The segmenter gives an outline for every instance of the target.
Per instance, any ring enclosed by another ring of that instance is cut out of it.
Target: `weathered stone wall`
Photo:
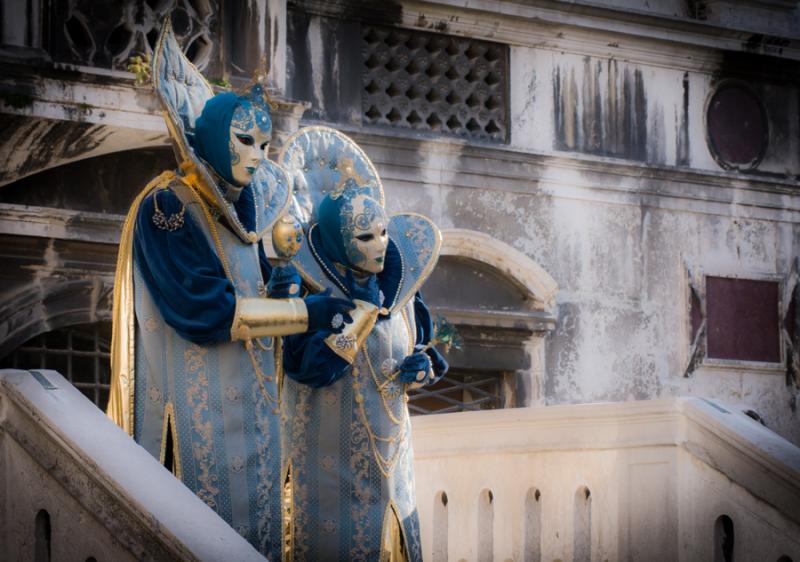
[[[353,134],[374,159],[386,183],[390,211],[415,210],[431,216],[441,227],[480,231],[516,249],[547,271],[558,285],[555,328],[545,341],[544,360],[521,361],[531,372],[531,386],[542,390],[530,404],[642,399],[685,394],[710,395],[756,411],[772,429],[800,443],[796,385],[787,379],[784,362],[761,365],[730,363],[687,370],[693,354],[689,289],[707,274],[779,281],[785,310],[798,249],[800,138],[797,3],[792,1],[626,2],[554,2],[540,5],[512,2],[386,3],[255,0],[224,16],[223,34],[236,27],[237,18],[251,18],[242,37],[226,39],[235,68],[228,68],[231,78],[240,81],[261,54],[270,54],[278,87],[311,105],[305,123],[327,123]],[[10,204],[2,222],[4,236],[36,236],[37,242],[8,239],[15,269],[6,273],[2,307],[20,322],[0,319],[18,335],[26,313],[44,330],[49,324],[49,308],[34,298],[26,311],[15,310],[19,291],[32,282],[47,287],[82,278],[80,310],[107,314],[109,226],[88,211],[112,212],[117,225],[126,202],[169,151],[155,100],[146,89],[133,87],[132,75],[113,70],[48,65],[39,36],[15,34],[5,25],[0,59],[9,69],[0,80],[4,129],[0,142],[0,184],[0,201]],[[363,126],[361,26],[369,24],[479,39],[508,48],[508,142],[482,142],[400,128]],[[724,169],[709,149],[705,118],[712,92],[727,81],[744,84],[762,99],[769,127],[766,147],[755,164],[740,171]],[[53,215],[54,228],[14,204],[75,208],[77,215]],[[446,307],[447,290],[431,288],[436,307]],[[91,156],[111,153],[37,174],[33,172]],[[105,257],[80,260],[70,247]],[[91,130],[90,140],[73,143],[75,133]],[[106,250],[58,240],[94,241]]]
[[[620,14],[588,26],[580,9],[574,20],[506,2],[494,12],[489,5],[470,3],[471,10],[443,6],[427,10],[412,4],[392,15],[404,25],[510,43],[510,142],[506,145],[468,142],[404,131],[360,127],[359,108],[340,94],[357,81],[358,52],[349,46],[358,31],[358,18],[341,19],[341,13],[303,5],[308,12],[289,13],[295,27],[289,38],[289,92],[313,104],[307,119],[336,123],[354,135],[376,162],[386,183],[389,210],[414,210],[431,216],[441,227],[480,230],[520,250],[552,275],[558,285],[557,327],[547,340],[544,392],[546,404],[645,399],[689,394],[713,396],[757,412],[770,428],[800,443],[796,387],[787,381],[784,365],[727,364],[723,368],[703,366],[687,374],[690,352],[689,284],[704,274],[778,280],[787,288],[798,248],[797,176],[800,172],[800,127],[795,39],[790,39],[783,59],[730,50],[732,43],[714,28],[666,40],[671,24],[679,34],[684,24],[662,20],[649,22]],[[745,172],[725,171],[710,152],[706,130],[707,103],[717,85],[730,78],[747,84],[762,98],[768,114],[769,138],[758,168]],[[336,30],[337,41],[325,40]],[[553,26],[542,22],[552,16]]]

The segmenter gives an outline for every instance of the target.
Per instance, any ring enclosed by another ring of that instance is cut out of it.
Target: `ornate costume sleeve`
[[[230,340],[230,331],[236,306],[234,287],[227,277],[219,259],[209,245],[207,240],[179,199],[171,190],[157,190],[146,197],[142,203],[137,216],[134,238],[134,259],[147,287],[166,322],[184,338],[199,345]]]
[[[348,372],[350,366],[347,362],[332,351],[325,343],[325,339],[330,333],[323,331],[315,331],[284,337],[283,356],[284,369],[287,376],[296,381],[315,388],[331,385]]]
[[[421,293],[417,292],[414,298],[414,308],[416,324],[417,339],[415,343],[422,346],[426,345],[430,341],[434,334],[434,325],[428,307],[423,301]],[[427,384],[432,384],[438,381],[448,371],[449,367],[448,363],[435,347],[431,347],[427,352],[428,356],[430,357],[434,376]]]

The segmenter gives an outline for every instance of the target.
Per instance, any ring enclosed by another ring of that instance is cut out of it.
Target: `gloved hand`
[[[399,367],[400,371],[399,380],[404,383],[411,383],[415,382],[422,383],[426,382],[431,366],[431,360],[425,352],[418,351],[405,357]]]
[[[273,268],[267,287],[269,297],[274,298],[290,298],[299,296],[302,281],[300,276],[295,267],[290,264],[283,266],[277,266]]]
[[[379,288],[377,281],[377,275],[371,274],[363,285],[359,284],[355,279],[351,270],[349,268],[346,273],[345,282],[349,292],[352,298],[368,302],[378,307],[381,305]]]
[[[430,382],[437,380],[447,373],[449,369],[449,364],[439,351],[434,347],[430,347],[427,352],[432,362],[434,377]]]
[[[339,333],[344,329],[344,325],[353,322],[352,318],[348,312],[355,308],[354,304],[348,300],[340,298],[332,297],[330,288],[321,293],[307,296],[304,300],[308,313],[308,331],[326,331],[334,333]]]

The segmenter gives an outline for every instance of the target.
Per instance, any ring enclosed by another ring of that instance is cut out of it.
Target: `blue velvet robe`
[[[156,206],[167,218],[179,213],[184,206],[172,190],[155,190],[142,201],[136,220],[134,239],[134,259],[143,279],[166,323],[185,339],[198,344],[207,344],[228,341],[235,311],[235,292],[214,249],[209,245],[205,232],[191,214],[184,214],[184,225],[173,232],[159,228],[152,221]],[[255,214],[252,186],[244,186],[234,206],[240,221],[250,230],[254,230]],[[272,269],[264,253],[263,242],[258,242],[258,250],[262,284],[266,286]]]
[[[278,394],[272,338],[255,339],[249,351],[242,341],[231,341],[230,330],[237,298],[263,296],[270,271],[261,243],[247,244],[227,228],[221,216],[213,220],[225,255],[219,255],[198,199],[179,181],[148,195],[139,207],[134,238],[134,304],[136,317],[134,439],[175,473],[193,491],[258,550],[275,562],[282,559],[281,476]],[[235,206],[244,225],[254,224],[256,209],[266,209],[264,195],[246,186]],[[171,231],[154,225],[155,202],[167,218],[183,215],[183,225]],[[223,258],[230,269],[230,279],[223,266]]]

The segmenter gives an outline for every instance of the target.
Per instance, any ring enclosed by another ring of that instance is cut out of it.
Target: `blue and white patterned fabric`
[[[173,442],[174,472],[182,481],[261,552],[274,560],[281,560],[280,440],[273,340],[257,340],[249,353],[242,342],[233,341],[201,346],[182,338],[164,320],[135,264],[134,278],[136,329],[135,363],[136,367],[134,439],[164,463],[168,441]],[[260,266],[255,246],[243,243],[218,221],[215,225],[225,254],[220,258],[227,263],[238,298],[259,296]],[[186,210],[205,233],[209,245],[215,246],[199,202],[186,186],[174,184],[169,187],[184,203]]]
[[[135,312],[135,330],[133,398],[133,434],[136,441],[170,468],[192,490],[256,548],[275,562],[282,559],[282,520],[280,438],[278,394],[273,340],[269,338],[198,345],[182,337],[167,323],[142,276],[142,271],[135,259],[133,265],[133,305]],[[290,199],[290,182],[282,167],[265,160],[257,169],[250,184],[253,199],[252,214],[245,220],[237,214],[236,206],[225,199],[215,177],[193,153],[188,137],[205,102],[213,94],[207,82],[183,55],[167,21],[153,60],[154,84],[165,106],[184,175],[164,174],[164,185],[147,186],[153,191],[166,189],[182,203],[188,220],[198,231],[195,242],[207,246],[225,268],[223,274],[232,284],[236,299],[265,296],[265,282],[259,257],[259,242],[287,207]],[[198,289],[191,276],[207,273],[189,270],[181,280],[187,291]],[[177,229],[189,228],[181,220],[173,225]],[[134,217],[140,208],[137,203],[129,212]]]
[[[395,266],[377,274],[383,298],[380,316],[344,376],[319,389],[296,381],[288,370],[281,397],[283,470],[291,483],[290,523],[287,533],[292,561],[352,560],[356,561],[389,560],[389,553],[402,544],[402,558],[415,562],[422,558],[414,485],[413,458],[405,385],[396,376],[396,366],[413,351],[418,334],[414,296],[430,274],[438,258],[442,234],[430,220],[417,214],[402,214],[389,218],[389,253]],[[297,132],[279,157],[297,188],[294,212],[307,223],[307,241],[292,261],[311,293],[331,289],[336,296],[348,296],[342,277],[325,251],[314,210],[325,196],[354,178],[358,186],[373,190],[368,195],[384,206],[382,184],[370,161],[352,140],[329,128],[314,127]],[[328,348],[314,349],[310,343],[314,336],[285,337],[286,352],[335,355]]]
[[[387,380],[386,361],[394,358],[400,360],[412,351],[415,340],[413,302],[408,302],[400,313],[376,324],[353,364],[351,372],[330,386],[315,389],[286,378],[281,399],[284,469],[290,476],[292,491],[291,553],[293,561],[382,560],[387,545],[402,540],[408,561],[422,560],[415,495],[410,423],[403,384],[396,379],[379,389]],[[392,528],[401,533],[392,538]]]

